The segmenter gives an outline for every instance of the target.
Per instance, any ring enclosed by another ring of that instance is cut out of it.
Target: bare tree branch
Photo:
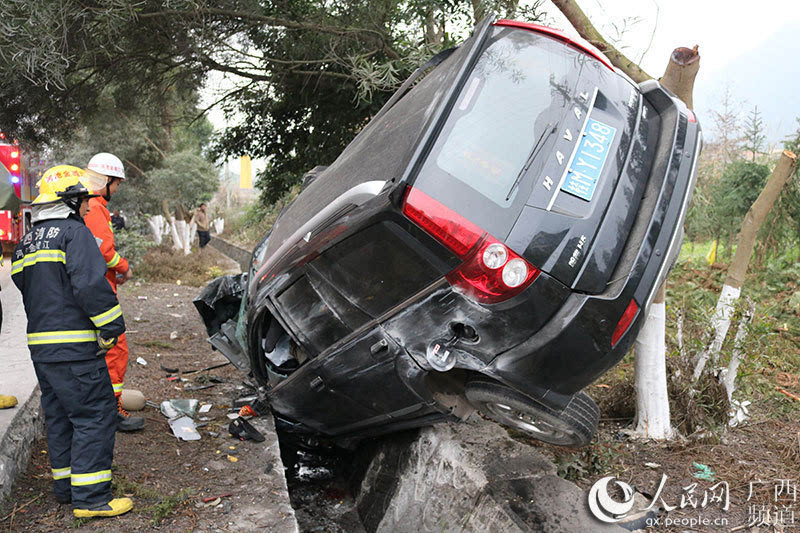
[[[640,83],[652,78],[633,61],[628,58],[605,40],[592,24],[575,0],[552,0],[554,5],[560,10],[579,34],[606,55],[612,63],[636,82]]]

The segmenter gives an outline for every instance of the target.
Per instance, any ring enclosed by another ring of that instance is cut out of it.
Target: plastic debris
[[[149,298],[146,296],[138,296],[138,299],[141,300],[146,300]]]
[[[652,462],[645,462],[644,465],[645,466],[649,468],[656,469],[660,468],[662,466],[658,463]]]
[[[239,411],[239,415],[242,416],[255,417],[259,416],[257,412],[249,405],[244,405],[246,406],[241,407]]]
[[[182,415],[193,417],[197,411],[199,401],[195,399],[174,399],[163,401],[160,405],[161,413],[168,418],[172,419]]]
[[[264,442],[265,438],[255,427],[246,420],[242,418],[238,418],[231,421],[228,429],[232,436],[241,440],[252,440],[256,442]]]
[[[232,496],[232,493],[225,493],[227,494],[223,494],[216,496],[214,496],[203,498],[203,503],[208,503],[215,500]]]
[[[240,416],[238,412],[234,413],[227,413],[227,417],[232,420],[239,418],[239,416]]]
[[[174,435],[181,440],[188,441],[201,440],[201,435],[197,430],[194,422],[189,416],[184,416],[176,419],[171,419],[169,423]]]
[[[693,462],[693,467],[699,471],[694,474],[694,477],[707,481],[714,482],[715,480],[715,474],[709,466],[695,462]]]
[[[231,455],[227,455],[227,459],[231,462],[235,463],[238,462],[239,459],[236,457]]]
[[[172,331],[170,334],[170,340],[174,340],[177,339],[178,335],[178,332],[176,331]]]
[[[212,407],[212,404],[204,404],[200,406],[198,410],[199,413],[208,413]]]
[[[136,361],[137,363],[143,366],[147,366],[147,364],[148,364],[146,360],[140,356],[136,358]]]
[[[203,385],[193,385],[185,386],[184,389],[186,391],[197,391],[206,389],[211,388],[215,386],[215,384],[207,384]]]
[[[250,405],[257,401],[258,397],[254,395],[248,395],[250,396],[245,396],[238,398],[233,401],[233,407],[240,408],[250,404]]]
[[[746,400],[745,401],[731,400],[730,405],[730,415],[729,426],[735,427],[745,422],[749,417],[749,410],[748,408],[751,404],[751,402]]]

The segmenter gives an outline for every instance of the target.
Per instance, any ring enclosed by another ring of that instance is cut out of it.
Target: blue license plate
[[[616,132],[615,128],[590,118],[587,122],[583,137],[579,141],[578,149],[570,164],[569,169],[561,190],[589,202],[591,200],[605,163]]]

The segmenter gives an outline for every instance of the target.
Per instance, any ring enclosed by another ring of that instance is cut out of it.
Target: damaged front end
[[[245,317],[246,293],[248,274],[241,274],[221,276],[211,281],[193,301],[206,327],[210,344],[224,355],[236,368],[245,373],[249,373],[251,368],[250,361],[246,348]]]

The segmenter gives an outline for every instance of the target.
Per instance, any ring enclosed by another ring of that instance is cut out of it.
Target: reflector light
[[[19,177],[15,176],[12,176],[11,181],[14,184],[18,184],[20,181]]]
[[[687,117],[689,122],[692,123],[696,123],[696,117],[692,110],[688,110],[687,108]]]
[[[496,269],[501,267],[507,262],[508,252],[505,246],[500,243],[493,243],[486,248],[482,256],[482,259],[485,266],[490,269]]]
[[[502,276],[503,282],[510,287],[517,287],[523,283],[524,283],[527,277],[528,271],[526,264],[522,259],[516,258],[508,262],[503,269]]]
[[[14,172],[19,170],[19,165],[15,163],[13,163],[12,165],[11,163],[10,170],[13,171],[15,171]]]
[[[628,329],[638,313],[639,308],[635,301],[631,299],[627,307],[619,321],[612,335],[611,345],[613,348]]]
[[[13,151],[10,153],[10,157],[13,158],[18,158],[19,156],[19,152],[17,151]]]

